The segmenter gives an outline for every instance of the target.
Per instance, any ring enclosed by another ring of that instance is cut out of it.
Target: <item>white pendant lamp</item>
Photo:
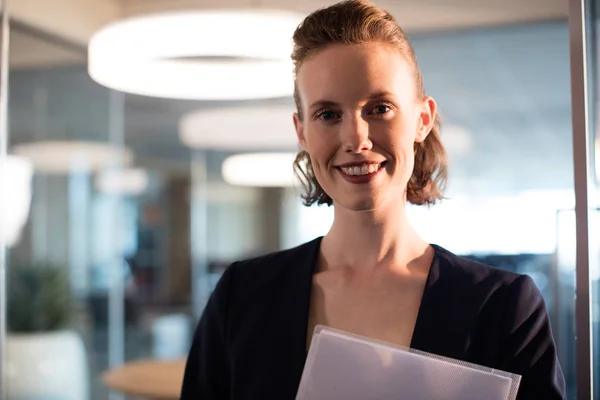
[[[206,100],[235,100],[272,98],[290,96],[293,92],[293,69],[290,57],[292,50],[292,34],[304,16],[285,11],[250,10],[197,10],[182,12],[172,12],[131,18],[112,23],[94,34],[88,45],[88,71],[91,77],[100,84],[116,90],[141,95],[166,98]]]
[[[29,159],[36,171],[53,174],[67,174],[73,171],[84,170],[93,172],[110,167],[131,165],[133,158],[132,153],[126,148],[98,142],[70,141],[44,141],[18,145],[13,148],[13,153]]]
[[[140,168],[128,168],[124,169],[107,170],[102,172],[96,177],[95,186],[98,191],[106,194],[123,195],[128,195],[133,196],[141,194],[148,188],[149,182],[149,177],[147,172]]]
[[[27,220],[31,204],[33,168],[30,162],[23,158],[9,155],[6,159],[0,161],[0,242],[10,247],[17,243],[19,239],[21,231]]]
[[[294,175],[293,169],[293,165],[296,155],[295,153],[248,153],[235,155],[226,158],[222,166],[222,174],[224,181],[232,185],[258,187],[290,187],[299,186],[299,182]]]
[[[183,144],[191,148],[207,150],[236,151],[295,151],[298,147],[298,141],[293,122],[294,106],[278,105],[276,106],[260,106],[232,107],[202,110],[191,113],[182,117],[179,123],[179,137]]]

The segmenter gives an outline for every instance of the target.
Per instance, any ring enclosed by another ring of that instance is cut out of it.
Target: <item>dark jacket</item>
[[[187,363],[181,396],[181,400],[246,399],[295,399],[306,357],[307,328],[312,278],[321,242],[319,238],[295,248],[232,264],[223,275],[208,302],[196,331]],[[434,244],[435,255],[427,280],[411,344],[412,348],[522,375],[518,399],[565,399],[565,386],[544,301],[531,278],[482,265],[457,256]]]

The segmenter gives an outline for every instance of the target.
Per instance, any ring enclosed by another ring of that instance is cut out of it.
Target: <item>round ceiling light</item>
[[[289,96],[293,93],[292,34],[303,18],[298,14],[282,11],[252,10],[206,10],[166,13],[126,19],[109,25],[93,35],[88,46],[88,71],[91,77],[100,84],[119,91],[155,97],[203,100],[238,100],[272,98]]]
[[[96,189],[103,193],[121,195],[129,195],[134,196],[142,194],[148,187],[149,183],[149,177],[147,172],[140,168],[130,168],[126,169],[107,170],[102,172],[96,177],[95,184]]]
[[[0,243],[0,247],[5,244],[10,247],[16,244],[19,240],[21,231],[27,220],[29,214],[32,192],[31,183],[33,175],[33,167],[29,161],[21,157],[8,155],[5,159],[0,160],[0,192],[4,194],[0,198]]]
[[[198,111],[184,116],[179,123],[179,132],[180,140],[188,147],[201,149],[231,151],[294,151],[298,149],[298,141],[293,122],[294,106],[275,106],[233,107]]]
[[[133,158],[132,152],[124,148],[103,143],[99,143],[70,141],[48,141],[46,142],[35,142],[18,145],[13,148],[14,153],[30,160],[36,170],[42,172],[54,174],[67,174],[72,171],[83,170],[97,171],[103,168],[115,166],[126,166],[131,165]]]
[[[232,185],[259,187],[285,187],[298,186],[299,182],[294,175],[293,165],[296,155],[295,153],[251,153],[247,154],[240,154],[231,156],[225,159],[222,166],[222,174],[224,181]]]

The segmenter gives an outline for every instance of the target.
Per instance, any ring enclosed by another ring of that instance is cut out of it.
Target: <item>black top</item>
[[[312,279],[321,242],[319,238],[295,248],[232,264],[224,273],[208,302],[196,331],[186,367],[181,400],[246,399],[295,399],[306,358],[307,333]],[[435,254],[428,276],[411,342],[412,348],[522,375],[518,399],[565,399],[565,386],[544,301],[530,277],[493,268],[459,257],[434,244]]]

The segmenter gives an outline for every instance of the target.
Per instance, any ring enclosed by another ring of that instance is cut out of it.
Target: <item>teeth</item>
[[[353,176],[358,176],[370,174],[378,171],[381,165],[382,164],[370,164],[368,165],[348,167],[341,167],[342,170],[345,174]]]

